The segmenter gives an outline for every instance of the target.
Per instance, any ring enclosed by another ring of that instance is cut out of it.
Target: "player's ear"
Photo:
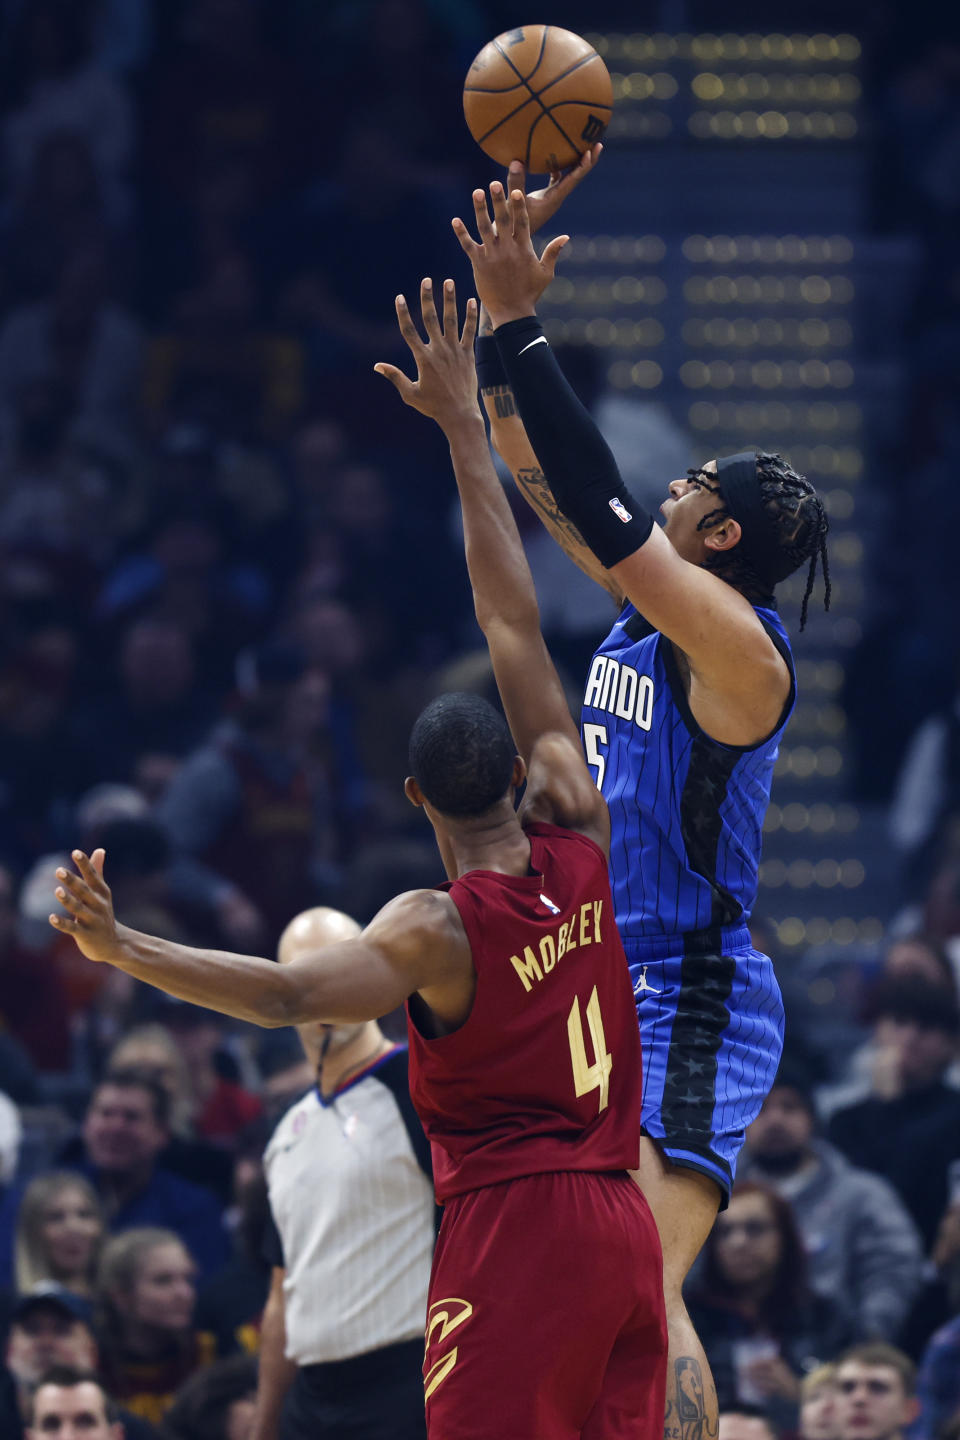
[[[704,542],[707,549],[716,552],[730,551],[740,541],[742,533],[741,526],[735,519],[728,517],[706,532]]]
[[[409,776],[405,779],[404,786],[404,792],[409,802],[420,809],[424,804],[424,797],[417,782],[413,776]]]
[[[526,779],[527,773],[525,763],[522,757],[518,755],[515,758],[510,782],[513,789],[517,790],[522,786]]]

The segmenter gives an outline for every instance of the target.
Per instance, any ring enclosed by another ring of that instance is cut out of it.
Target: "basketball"
[[[603,136],[612,110],[612,83],[604,61],[584,38],[559,27],[539,24],[519,27],[497,36],[479,52],[468,71],[463,92],[464,113],[470,133],[488,156],[504,166],[519,158],[532,173],[552,173],[567,168]]]

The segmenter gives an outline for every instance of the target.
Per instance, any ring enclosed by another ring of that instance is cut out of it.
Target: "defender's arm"
[[[580,829],[606,844],[607,811],[587,769],[563,689],[541,633],[535,589],[516,524],[491,459],[481,412],[477,403],[473,343],[476,326],[476,302],[469,300],[463,333],[459,337],[454,282],[444,282],[442,327],[434,303],[431,283],[425,279],[421,287],[421,311],[428,342],[422,340],[401,296],[397,305],[400,329],[418,365],[415,383],[391,366],[377,366],[394,384],[404,401],[437,421],[447,438],[462,506],[466,554],[477,619],[487,641],[500,696],[515,743],[537,784],[542,803],[538,817]]]
[[[413,991],[432,992],[462,980],[464,959],[469,960],[469,948],[454,906],[447,896],[435,891],[412,891],[400,896],[383,908],[358,937],[303,954],[282,967],[266,959],[197,948],[160,939],[115,923],[110,889],[103,877],[104,853],[101,848],[90,859],[81,851],[72,852],[79,874],[59,868],[56,895],[68,914],[49,916],[54,928],[71,935],[88,959],[109,964],[176,997],[261,1026],[276,1027],[319,1021],[342,1024],[377,1018],[400,1006]]]

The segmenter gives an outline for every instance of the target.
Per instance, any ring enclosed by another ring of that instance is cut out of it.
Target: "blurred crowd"
[[[257,1353],[278,1264],[263,1156],[271,1135],[315,1081],[297,1034],[228,1023],[86,963],[48,924],[55,870],[72,848],[103,846],[119,919],[165,938],[274,956],[287,921],[307,907],[330,903],[364,923],[396,891],[439,880],[438,860],[402,790],[409,723],[441,689],[492,689],[450,520],[451,477],[441,438],[384,392],[372,363],[404,360],[392,317],[393,295],[428,274],[462,273],[448,221],[478,177],[476,149],[456,124],[461,77],[478,46],[517,17],[457,0],[270,0],[10,0],[0,50],[0,668],[0,1073],[0,1435],[54,1433],[50,1405],[86,1404],[111,1440],[118,1412],[128,1440],[268,1440],[257,1410]],[[739,1184],[691,1281],[689,1301],[715,1372],[724,1416],[721,1439],[942,1440],[960,1424],[960,1017],[952,941],[960,931],[960,705],[949,683],[956,652],[949,457],[957,434],[959,50],[933,40],[891,67],[876,90],[877,133],[899,212],[928,257],[910,314],[909,399],[886,505],[899,547],[877,547],[883,604],[860,652],[866,674],[888,650],[904,684],[880,725],[864,726],[861,789],[870,795],[903,759],[891,824],[904,859],[899,933],[829,977],[837,1003],[818,1009],[785,973],[792,1041],[778,1083],[750,1133]],[[577,677],[584,641],[559,628],[550,638]],[[385,1045],[402,1036],[402,1017],[384,1021]]]

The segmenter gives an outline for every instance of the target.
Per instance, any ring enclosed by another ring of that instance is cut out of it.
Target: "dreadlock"
[[[778,453],[757,452],[757,470],[764,507],[774,526],[784,558],[795,570],[809,560],[807,579],[801,607],[800,629],[804,630],[819,558],[824,580],[824,609],[830,610],[831,586],[826,541],[829,524],[822,502],[810,481],[795,471]],[[710,557],[706,564],[755,604],[770,599],[770,584],[761,579],[738,545],[734,550]],[[688,470],[689,478],[712,494],[721,494],[715,477],[702,469]],[[698,530],[707,529],[730,517],[727,508],[721,505],[700,519]]]

